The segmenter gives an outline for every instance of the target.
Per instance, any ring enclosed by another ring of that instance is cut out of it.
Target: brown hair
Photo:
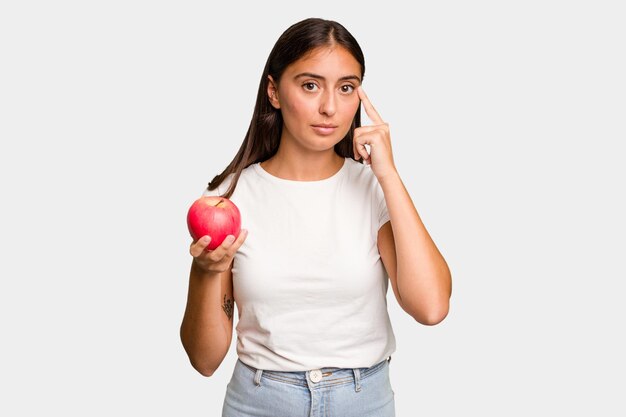
[[[230,198],[235,189],[242,170],[252,164],[267,160],[277,152],[282,132],[283,122],[281,111],[272,106],[267,96],[268,76],[269,74],[277,84],[288,66],[318,47],[339,45],[351,53],[361,66],[361,81],[365,73],[365,66],[363,53],[355,38],[338,22],[317,18],[308,18],[292,25],[280,36],[270,53],[261,77],[258,93],[252,119],[244,140],[234,158],[222,173],[216,176],[208,184],[208,190],[215,190],[230,174],[235,174],[230,187],[221,197]],[[354,159],[352,142],[354,129],[361,126],[361,111],[359,106],[349,130],[345,137],[335,145],[334,150],[340,156]]]

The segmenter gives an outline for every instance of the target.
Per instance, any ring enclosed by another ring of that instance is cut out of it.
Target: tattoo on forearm
[[[226,297],[226,293],[224,296],[224,303],[222,307],[230,321],[231,318],[232,320],[233,312],[233,301],[230,299],[227,300]]]

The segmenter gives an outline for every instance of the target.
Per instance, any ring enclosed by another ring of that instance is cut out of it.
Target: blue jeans
[[[395,417],[394,393],[391,386],[389,376],[389,358],[369,368],[327,368],[298,372],[267,371],[253,368],[238,359],[231,379],[227,386],[221,417],[382,417]]]

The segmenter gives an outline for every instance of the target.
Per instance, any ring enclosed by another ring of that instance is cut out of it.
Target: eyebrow
[[[326,78],[320,75],[308,72],[304,72],[295,76],[294,79],[297,79],[301,77],[309,77],[319,79],[324,81],[327,79]],[[339,81],[350,80],[356,80],[360,82],[361,82],[360,78],[358,76],[354,75],[345,75],[347,76],[343,76],[338,79]]]

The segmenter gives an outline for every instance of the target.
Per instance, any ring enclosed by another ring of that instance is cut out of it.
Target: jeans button
[[[322,375],[321,370],[317,369],[316,370],[312,370],[309,375],[312,382],[316,383],[320,381],[322,379]]]

